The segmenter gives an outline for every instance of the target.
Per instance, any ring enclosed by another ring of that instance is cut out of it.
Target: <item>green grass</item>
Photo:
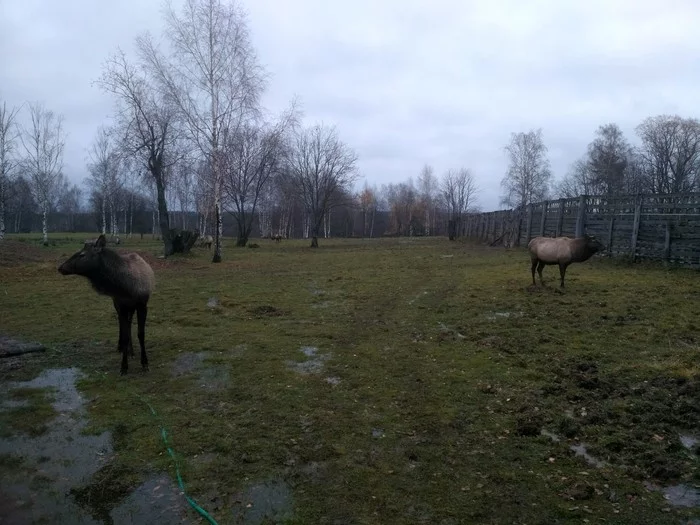
[[[46,354],[26,356],[21,369],[2,372],[2,380],[31,379],[41,368],[79,366],[88,376],[78,384],[88,400],[92,431],[113,430],[118,454],[109,472],[174,471],[164,450],[157,423],[142,400],[152,403],[170,434],[189,493],[222,524],[233,523],[232,506],[249,485],[280,477],[292,488],[295,523],[566,523],[675,524],[700,510],[670,507],[660,494],[643,488],[645,479],[661,484],[700,483],[697,454],[680,446],[679,433],[700,434],[700,392],[697,312],[700,282],[696,271],[597,259],[568,268],[565,292],[557,292],[558,271],[549,266],[544,272],[548,288],[532,287],[526,251],[497,249],[439,239],[321,240],[319,250],[307,249],[307,241],[258,241],[260,249],[238,249],[226,238],[222,264],[212,264],[206,250],[198,249],[190,256],[156,260],[159,245],[149,239],[127,241],[121,248],[149,254],[159,283],[150,303],[146,333],[151,371],[142,374],[137,356],[130,359],[129,375],[120,378],[116,319],[110,299],[96,295],[84,278],[59,276],[55,266],[79,248],[87,234],[61,235],[46,249],[31,235],[4,253],[0,273],[0,316],[4,333],[50,345]],[[321,373],[300,374],[289,364],[306,361],[302,346],[314,346],[325,359]],[[582,443],[608,466],[599,470],[573,454],[568,445]],[[202,352],[201,361],[192,371],[173,376],[173,365],[186,354]],[[542,428],[561,436],[559,443],[539,434]],[[217,307],[207,306],[210,297],[217,297]],[[207,508],[216,496],[218,511]]]

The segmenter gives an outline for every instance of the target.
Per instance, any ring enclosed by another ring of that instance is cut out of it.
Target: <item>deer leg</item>
[[[143,370],[148,370],[148,360],[145,347],[145,326],[147,315],[147,304],[141,304],[136,307],[137,309],[138,337],[140,345],[141,351],[141,362]]]
[[[534,285],[536,284],[535,277],[535,271],[538,263],[537,259],[533,259],[531,269],[533,286]]]
[[[129,308],[128,315],[127,326],[128,324],[128,350],[131,357],[134,357],[135,355],[132,342],[132,334],[131,329],[133,317],[136,308]]]
[[[543,280],[543,276],[542,274],[545,263],[542,261],[540,261],[537,268],[537,271],[539,275],[540,279],[540,283],[544,286]]]
[[[561,281],[560,287],[563,288],[564,288],[564,278],[567,266],[568,265],[562,264],[560,262],[559,267],[560,271]]]
[[[121,369],[120,371],[121,375],[126,375],[128,368],[128,339],[129,335],[128,332],[129,328],[128,323],[128,311],[126,307],[120,307],[119,312],[119,345],[122,356]]]
[[[119,342],[117,348],[117,352],[121,354],[122,348],[122,344],[121,319],[121,308],[116,299],[114,297],[113,300],[113,304],[119,320],[120,332],[119,338]]]

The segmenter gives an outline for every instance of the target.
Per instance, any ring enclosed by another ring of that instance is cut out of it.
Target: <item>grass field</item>
[[[319,250],[309,250],[307,241],[258,241],[260,249],[236,248],[227,238],[222,263],[215,265],[204,249],[166,260],[155,258],[160,246],[154,241],[127,241],[120,249],[135,249],[149,258],[159,282],[150,303],[146,332],[151,371],[142,374],[137,357],[130,359],[129,375],[120,377],[116,317],[110,299],[96,294],[82,277],[62,277],[55,269],[88,235],[53,235],[54,246],[40,247],[37,236],[12,237],[0,246],[0,333],[49,345],[49,352],[21,357],[21,367],[0,367],[0,381],[32,379],[43,368],[79,366],[87,375],[77,386],[89,400],[90,432],[112,431],[116,454],[95,485],[135,484],[154,468],[175,475],[154,418],[141,399],[154,406],[170,434],[189,494],[222,524],[236,523],[231,509],[250,486],[274,480],[286,489],[293,514],[285,523],[458,524],[543,524],[566,523],[679,524],[700,517],[700,508],[673,505],[644,484],[700,486],[697,445],[683,446],[680,435],[700,436],[699,323],[700,280],[697,271],[596,259],[569,267],[564,293],[557,291],[558,270],[545,268],[546,288],[532,287],[527,252],[521,249],[490,248],[442,239],[321,240]],[[40,432],[47,412],[41,402],[35,411],[4,412],[0,423],[13,432]],[[597,463],[574,453],[570,446],[583,445]],[[124,494],[101,489],[106,505]]]

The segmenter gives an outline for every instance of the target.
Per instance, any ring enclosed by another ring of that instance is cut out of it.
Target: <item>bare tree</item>
[[[700,174],[700,121],[696,119],[684,119],[678,116],[661,115],[645,119],[636,129],[642,143],[638,152],[644,167],[648,191],[655,193],[677,193],[691,191],[697,188]]]
[[[123,52],[120,50],[107,60],[98,83],[103,90],[115,96],[117,104],[116,125],[121,134],[121,142],[126,153],[142,162],[154,181],[157,198],[159,225],[164,245],[164,256],[173,254],[173,241],[170,228],[166,197],[166,173],[168,154],[176,139],[175,128],[175,109],[156,87],[143,69],[139,69],[127,61]]]
[[[448,234],[450,240],[455,240],[461,230],[462,217],[473,208],[475,198],[479,190],[477,186],[472,173],[467,168],[462,168],[457,171],[453,170],[448,170],[444,176],[442,183],[442,190],[443,198],[446,204],[449,218],[449,229]]]
[[[368,236],[371,238],[373,235],[375,215],[377,210],[378,203],[376,190],[369,187],[366,180],[363,189],[359,195],[358,198],[362,215],[362,236]]]
[[[186,125],[190,138],[210,164],[216,226],[213,262],[221,262],[223,167],[223,152],[225,133],[234,131],[258,113],[260,96],[265,84],[263,71],[259,65],[251,43],[246,18],[238,3],[233,1],[225,3],[220,0],[185,0],[180,16],[169,5],[166,10],[166,33],[170,41],[172,53],[169,58],[160,54],[149,38],[141,38],[140,43],[152,71],[157,75],[162,87],[177,107]]]
[[[294,107],[275,124],[269,124],[252,122],[244,123],[231,133],[227,133],[224,140],[222,170],[224,174],[224,188],[229,201],[233,208],[231,212],[237,224],[237,247],[245,246],[251,233],[256,210],[260,199],[272,176],[280,171],[284,165],[284,157],[289,149],[288,132],[296,126],[298,116]]]
[[[115,199],[119,184],[118,178],[119,172],[118,165],[121,161],[118,150],[114,142],[110,130],[103,126],[99,126],[95,139],[88,152],[88,168],[89,176],[86,181],[87,185],[99,196],[101,220],[101,233],[106,234],[109,226],[115,222]],[[108,211],[110,215],[110,222],[108,222]]]
[[[526,132],[512,133],[510,142],[505,148],[509,162],[507,172],[501,182],[504,193],[501,199],[502,204],[518,209],[522,212],[527,204],[545,199],[548,193],[552,175],[545,145],[542,136],[542,129]]]
[[[625,179],[632,151],[621,130],[615,123],[600,126],[596,132],[597,136],[588,146],[588,163],[589,179],[594,193],[612,195],[619,194],[625,189]]]
[[[555,183],[554,192],[559,198],[574,198],[583,195],[594,195],[594,184],[591,178],[591,171],[589,165],[588,159],[584,158],[579,158],[570,167],[566,175],[560,180]]]
[[[48,246],[48,215],[63,177],[62,170],[63,154],[65,142],[64,132],[62,127],[63,117],[45,108],[42,103],[31,103],[30,107],[31,127],[23,128],[20,137],[26,153],[23,169],[29,176],[34,197],[40,207],[42,215],[43,244]]]
[[[418,182],[421,199],[425,214],[424,232],[427,237],[432,234],[437,212],[437,197],[439,189],[439,183],[437,178],[434,174],[433,168],[426,164],[421,171]]]
[[[308,216],[312,239],[311,247],[318,247],[318,237],[324,218],[332,207],[340,204],[332,198],[347,190],[357,176],[356,167],[357,157],[354,151],[339,139],[335,127],[328,128],[320,123],[302,130],[297,134],[289,165],[291,178]]]
[[[0,242],[4,239],[6,227],[5,226],[5,221],[7,194],[11,175],[12,176],[18,160],[15,155],[15,148],[16,142],[19,136],[19,131],[16,126],[15,119],[19,109],[15,107],[8,109],[5,101],[0,108]]]
[[[57,210],[66,215],[66,229],[69,231],[75,231],[75,215],[81,211],[82,190],[75,184],[69,184],[68,181],[64,181],[64,188],[59,192],[59,196],[57,204]]]

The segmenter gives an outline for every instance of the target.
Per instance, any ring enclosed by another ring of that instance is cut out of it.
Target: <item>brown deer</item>
[[[560,287],[564,289],[564,278],[567,266],[574,262],[584,262],[598,252],[604,249],[604,245],[592,236],[586,235],[576,238],[562,237],[534,237],[528,244],[532,264],[531,268],[533,285],[535,285],[535,269],[538,272],[541,284],[543,284],[542,273],[544,266],[557,264],[559,266],[561,281]]]
[[[106,247],[105,235],[101,235],[92,243],[86,242],[83,248],[59,266],[58,271],[64,275],[80,275],[86,277],[97,293],[111,297],[119,320],[119,332],[118,351],[122,354],[121,375],[126,374],[128,369],[127,352],[134,356],[131,332],[131,326],[134,312],[136,312],[138,327],[137,331],[141,352],[141,365],[144,370],[148,370],[148,360],[145,347],[145,326],[147,314],[147,304],[155,286],[155,275],[150,265],[136,253],[119,253]]]

